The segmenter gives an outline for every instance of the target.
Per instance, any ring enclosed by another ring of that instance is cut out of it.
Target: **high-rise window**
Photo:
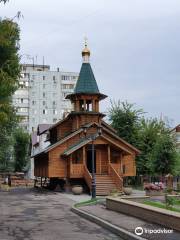
[[[43,109],[43,114],[47,114],[47,110],[45,109]]]
[[[46,92],[43,92],[43,96],[44,98],[46,94],[44,93]]]
[[[25,108],[21,107],[23,108],[18,108],[18,112],[28,112],[28,108],[23,107]]]
[[[45,76],[43,76],[43,80],[45,80]]]
[[[53,111],[53,114],[57,114],[57,110],[55,108]]]
[[[65,89],[73,89],[74,88],[74,84],[62,84],[62,88]]]

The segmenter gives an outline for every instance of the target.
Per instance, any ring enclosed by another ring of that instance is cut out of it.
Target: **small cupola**
[[[90,51],[87,46],[87,38],[85,38],[85,46],[83,50],[82,51],[83,62],[85,63],[89,63],[90,53]]]
[[[100,93],[99,90],[97,83],[95,78],[89,61],[90,55],[90,51],[88,47],[87,46],[87,40],[85,40],[85,46],[83,50],[82,51],[82,55],[83,61],[78,79],[73,93],[66,96],[66,99],[70,99],[71,101],[74,105],[74,111],[77,112],[99,112],[99,101],[107,97],[106,95]]]

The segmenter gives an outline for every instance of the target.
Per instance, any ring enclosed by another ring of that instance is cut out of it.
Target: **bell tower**
[[[70,99],[73,105],[74,105],[74,110],[70,113],[79,117],[79,127],[83,125],[84,124],[92,122],[96,122],[100,123],[100,119],[105,115],[99,112],[99,101],[107,97],[106,95],[100,93],[99,90],[98,86],[91,67],[89,59],[90,59],[90,51],[87,46],[87,41],[85,41],[85,46],[83,50],[82,51],[82,60],[83,60],[78,80],[77,81],[76,86],[73,93],[66,96],[66,99]]]

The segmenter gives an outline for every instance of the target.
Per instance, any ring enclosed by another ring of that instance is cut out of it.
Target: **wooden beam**
[[[72,153],[70,156],[70,164],[69,162],[70,166],[69,168],[70,170],[70,178],[71,176],[72,163]]]
[[[86,100],[84,98],[83,102],[84,106],[84,111],[88,110],[86,108]]]
[[[103,173],[102,172],[102,168],[101,170],[102,163],[101,165],[102,161],[102,156],[101,155],[102,153],[100,149],[97,149],[97,159],[99,162],[99,174]],[[97,164],[97,161],[96,162]]]
[[[111,161],[111,157],[110,153],[111,155],[110,145],[108,145],[108,150],[107,148],[108,152],[108,165]]]
[[[86,150],[84,145],[83,148],[83,164],[86,165]]]
[[[121,152],[120,157],[120,170],[123,175],[123,166],[122,162],[123,158],[123,154]]]
[[[95,111],[96,111],[95,106],[95,99],[92,99],[92,110]]]

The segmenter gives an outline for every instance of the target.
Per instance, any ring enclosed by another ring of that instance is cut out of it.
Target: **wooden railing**
[[[111,176],[115,183],[118,189],[122,190],[123,184],[123,179],[113,167],[111,163],[109,163],[108,168],[108,172],[110,176]]]
[[[118,174],[120,175],[120,163],[110,163],[111,165]]]
[[[90,190],[91,190],[92,181],[92,177],[86,166],[84,164],[84,178]]]
[[[84,165],[82,164],[71,164],[71,169],[70,173],[71,177],[83,177],[84,169]]]

